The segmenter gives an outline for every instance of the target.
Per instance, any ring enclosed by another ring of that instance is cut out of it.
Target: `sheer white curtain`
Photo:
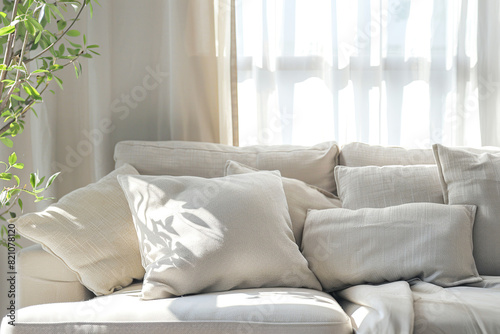
[[[333,0],[238,0],[236,4],[237,28],[239,116],[240,144],[311,144],[326,140],[336,140],[341,143],[360,141],[373,144],[403,145],[409,147],[426,147],[435,142],[451,145],[500,145],[496,131],[498,123],[497,116],[499,67],[498,42],[493,40],[499,30],[498,16],[499,12],[497,2],[470,0],[359,0],[355,1]]]
[[[27,170],[39,170],[43,176],[58,171],[63,172],[53,188],[53,195],[58,198],[70,191],[94,181],[107,174],[114,167],[113,154],[114,145],[120,140],[189,140],[233,144],[232,123],[236,85],[230,83],[236,78],[230,68],[235,49],[231,44],[231,26],[234,21],[233,2],[229,0],[151,0],[140,2],[129,0],[107,0],[95,8],[93,19],[85,18],[79,23],[79,28],[91,44],[98,44],[101,55],[83,62],[84,73],[77,81],[72,68],[61,74],[64,84],[64,92],[55,87],[56,95],[48,96],[38,112],[39,118],[31,117],[29,130],[18,139],[26,143],[16,149],[28,162]]]

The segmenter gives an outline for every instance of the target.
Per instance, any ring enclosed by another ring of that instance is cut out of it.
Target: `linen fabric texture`
[[[372,208],[380,208],[416,202],[427,202],[443,204],[444,202],[439,177],[437,165],[416,165],[398,166],[394,165],[392,166],[369,166],[357,167],[337,166],[335,169],[335,179],[337,186],[338,195],[342,202],[342,207],[347,209]]]
[[[137,171],[131,165],[125,164],[97,182],[76,190],[64,196],[55,204],[51,205],[43,211],[24,215],[14,221],[18,232],[23,236],[41,245],[47,251],[63,261],[77,276],[82,284],[97,295],[107,295],[132,283],[133,279],[142,279],[144,272],[141,262],[138,242],[130,210],[126,199],[117,180],[117,175],[138,175]]]
[[[303,229],[308,209],[315,209],[319,210],[324,209],[337,208],[341,207],[341,202],[336,196],[324,190],[314,186],[309,185],[299,180],[282,177],[282,181],[292,225],[293,234],[297,245],[301,246]],[[253,173],[257,172],[258,170],[230,160],[226,162],[225,171],[225,175]]]
[[[385,208],[368,208],[357,210],[342,209],[312,210],[308,212],[303,235],[303,253],[313,271],[326,291],[333,291],[360,284],[369,283],[373,284],[418,278],[424,281],[447,287],[482,281],[477,271],[472,253],[472,230],[476,208],[472,205],[447,205],[431,203],[411,203]]]
[[[194,176],[209,178],[224,176],[224,167],[227,160],[236,161],[260,170],[279,170],[282,176],[299,180],[331,192],[335,192],[334,168],[337,164],[339,149],[335,142],[326,142],[311,146],[301,146],[283,145],[269,146],[261,145],[245,147],[234,147],[220,144],[178,141],[153,142],[141,141],[126,141],[116,144],[114,156],[117,168],[124,163],[129,163],[136,167],[140,174],[149,175]]]
[[[339,165],[352,166],[350,167],[373,166],[402,165],[420,165],[435,164],[435,162],[432,149],[407,149],[402,147],[371,145],[358,142],[355,142],[344,145],[342,148],[339,157]]]
[[[463,148],[451,148],[437,144],[433,146],[438,166],[446,204],[472,204],[477,206],[477,213],[473,231],[474,249],[474,256],[478,270],[481,275],[500,275],[500,148],[496,152],[489,149],[481,150],[474,150]]]
[[[142,291],[142,299],[154,299],[191,294],[246,288],[273,287],[303,287],[321,290],[321,286],[315,276],[308,268],[306,261],[295,244],[281,178],[278,172],[259,172],[210,179],[186,176],[127,176],[118,178],[126,195],[134,218],[139,240],[143,265],[146,269]]]

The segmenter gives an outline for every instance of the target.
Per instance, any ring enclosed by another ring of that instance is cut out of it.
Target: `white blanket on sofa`
[[[431,284],[419,281],[406,282],[402,281],[375,286],[371,285],[360,285],[348,288],[337,293],[338,300],[350,317],[356,333],[383,333],[388,334],[415,333],[452,333],[456,334],[487,333],[500,333],[500,277],[484,277],[484,281],[476,284],[450,288],[444,288]]]

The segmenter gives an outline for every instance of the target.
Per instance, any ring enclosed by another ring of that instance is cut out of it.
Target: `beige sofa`
[[[475,265],[460,284],[434,284],[439,273],[418,272],[415,277],[404,277],[374,281],[364,278],[352,285],[363,273],[369,273],[375,268],[360,268],[335,288],[325,290],[291,286],[283,281],[283,286],[242,288],[150,300],[141,300],[142,281],[137,279],[123,289],[97,297],[82,284],[82,276],[68,267],[65,261],[46,251],[39,244],[21,250],[17,257],[15,326],[9,325],[13,318],[8,315],[2,321],[0,333],[290,333],[500,333],[500,276],[482,260],[478,276]],[[217,144],[186,142],[150,142],[126,141],[117,144],[115,151],[116,169],[129,163],[142,175],[197,176],[207,178],[223,177],[227,172],[229,160],[260,170],[279,170],[282,177],[303,181],[318,191],[337,194],[357,210],[397,205],[414,202],[446,202],[452,195],[442,196],[443,171],[436,167],[435,152],[431,149],[408,149],[352,143],[340,148],[334,143],[324,143],[311,147],[285,146],[236,148]],[[302,242],[297,244],[324,288],[328,279],[318,268],[322,265],[313,253],[322,242],[308,225],[300,234]],[[354,262],[344,256],[337,261],[346,261],[339,270],[356,270],[348,267]],[[373,182],[372,176],[390,186],[372,185],[368,187],[362,182]],[[323,250],[337,260],[339,252],[328,250],[328,243]],[[456,266],[447,267],[437,268],[435,272],[454,271]],[[349,240],[341,240],[348,247],[358,247]],[[500,224],[491,228],[500,235]],[[369,261],[371,255],[367,253],[361,261]],[[405,267],[400,263],[393,263],[394,268]],[[483,255],[474,253],[476,260]]]

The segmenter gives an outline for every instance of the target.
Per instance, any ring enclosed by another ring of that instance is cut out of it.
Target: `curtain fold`
[[[499,71],[498,44],[494,40],[500,27],[498,4],[473,0],[416,1],[404,0],[311,1],[303,0],[278,1],[262,0],[239,0],[237,4],[238,79],[240,139],[241,145],[260,144],[312,144],[326,140],[335,140],[341,143],[359,141],[374,144],[428,147],[433,143],[474,146],[487,145],[500,145],[497,116]]]

